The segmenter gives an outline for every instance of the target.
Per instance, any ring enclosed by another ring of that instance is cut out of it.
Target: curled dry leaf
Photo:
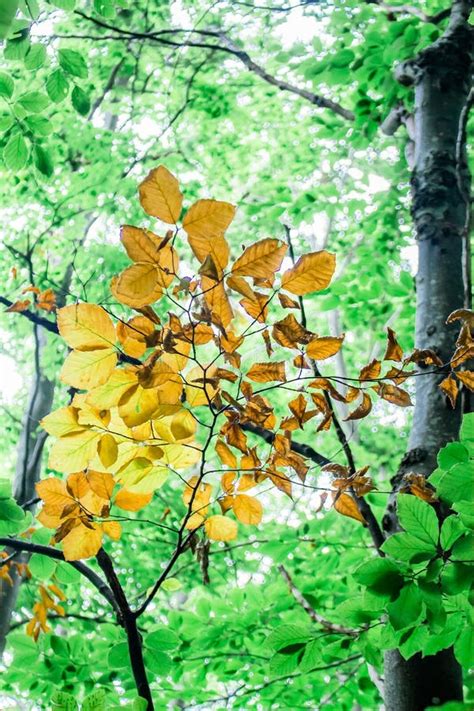
[[[356,420],[361,419],[367,416],[370,412],[372,408],[372,404],[371,399],[368,393],[364,392],[362,395],[362,401],[360,405],[354,410],[349,415],[345,420]]]
[[[441,390],[445,393],[449,400],[453,409],[455,408],[456,404],[457,396],[459,391],[458,386],[453,376],[451,374],[441,382],[439,386]]]
[[[334,509],[339,513],[343,515],[354,519],[366,525],[366,522],[358,507],[356,502],[350,494],[343,493],[335,497],[334,505]]]

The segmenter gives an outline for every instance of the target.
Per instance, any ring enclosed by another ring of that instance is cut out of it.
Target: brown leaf
[[[453,376],[451,374],[439,384],[440,389],[444,392],[450,401],[452,408],[454,409],[456,405],[457,396],[459,391],[457,384]]]
[[[281,305],[284,308],[300,309],[300,306],[298,302],[292,299],[288,296],[286,294],[278,293],[278,297]]]
[[[396,386],[386,383],[381,384],[378,392],[381,398],[395,405],[402,407],[408,407],[413,405],[410,396],[407,392]]]
[[[293,314],[289,314],[283,319],[275,323],[273,327],[272,334],[275,341],[281,345],[288,348],[296,348],[298,343],[305,343],[311,338],[311,334],[299,323]]]
[[[381,369],[381,363],[378,359],[373,359],[368,365],[363,367],[360,371],[359,376],[359,381],[365,381],[369,380],[378,379],[380,375]]]
[[[31,303],[32,302],[28,299],[24,300],[20,300],[15,302],[4,311],[7,312],[14,313],[17,312],[21,312],[27,309]]]
[[[282,382],[286,382],[285,363],[283,362],[275,362],[271,363],[255,363],[247,373],[247,377],[254,382],[260,382],[262,383],[275,381]]]
[[[362,419],[367,416],[370,412],[372,408],[372,404],[371,399],[368,393],[364,392],[362,398],[362,402],[345,420],[345,421]]]
[[[387,345],[383,360],[401,361],[403,357],[403,351],[397,340],[395,332],[389,327],[387,329]]]
[[[474,371],[469,371],[466,370],[462,371],[457,371],[455,374],[458,379],[472,392],[474,392]]]

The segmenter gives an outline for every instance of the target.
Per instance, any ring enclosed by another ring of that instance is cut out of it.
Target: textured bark
[[[463,122],[469,98],[473,65],[473,32],[467,21],[473,2],[453,2],[449,25],[443,37],[400,70],[398,80],[415,86],[415,151],[412,178],[412,213],[418,241],[418,272],[416,282],[416,348],[431,348],[447,363],[454,352],[457,328],[445,326],[446,318],[452,311],[465,305],[465,297],[470,290],[466,280],[466,266],[470,203],[470,177],[466,165]],[[418,655],[405,662],[396,649],[388,652],[385,659],[385,703],[387,711],[420,711],[433,704],[462,699],[462,670],[449,649],[424,659]],[[416,379],[416,402],[408,450],[392,483],[395,495],[406,472],[413,471],[429,476],[435,468],[437,453],[446,443],[458,437],[462,413],[460,402],[454,410],[437,386],[444,376],[421,376]],[[384,521],[384,529],[390,534],[398,528],[394,496],[392,496]]]

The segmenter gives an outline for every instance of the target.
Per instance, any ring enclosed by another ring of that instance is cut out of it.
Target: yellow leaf
[[[138,511],[148,504],[152,498],[152,493],[144,494],[139,494],[131,492],[123,487],[116,495],[114,503],[121,509],[129,511]]]
[[[360,512],[358,507],[356,503],[352,497],[348,494],[343,493],[337,497],[334,503],[334,507],[337,512],[343,515],[354,519],[366,525],[365,519]]]
[[[227,278],[227,286],[234,291],[251,300],[255,299],[255,294],[253,290],[250,285],[246,282],[244,278],[240,276],[231,275],[231,276]]]
[[[90,528],[80,523],[79,525],[75,527],[64,537],[62,541],[64,556],[66,560],[78,560],[88,558],[96,555],[101,547],[103,535],[102,529],[99,525],[92,523],[89,524]]]
[[[175,442],[188,442],[192,440],[196,432],[197,426],[196,421],[190,412],[183,408],[176,413],[153,420],[152,427],[154,438],[162,439],[166,442],[172,443]]]
[[[107,381],[115,367],[117,362],[117,356],[115,350],[111,349],[103,349],[99,350],[91,350],[85,351],[75,350],[70,353],[64,362],[60,372],[60,377],[61,381],[78,389],[90,389],[101,385]]]
[[[107,521],[102,523],[102,527],[103,531],[107,536],[116,541],[120,539],[122,531],[122,528],[120,523],[116,521]]]
[[[99,306],[91,304],[76,304],[59,309],[57,313],[57,323],[60,334],[71,348],[82,350],[109,348],[115,344],[115,329],[111,319],[104,309]]]
[[[228,263],[229,249],[223,237],[225,231],[233,219],[235,212],[235,207],[229,203],[207,199],[199,200],[190,207],[183,220],[183,227],[188,235],[190,245],[196,257],[203,263],[207,256],[211,255],[216,266],[223,270]]]
[[[329,284],[335,271],[336,261],[335,255],[324,250],[307,254],[299,258],[294,267],[284,273],[281,284],[282,288],[293,294],[301,296],[313,292],[325,289]]]
[[[65,482],[55,477],[49,477],[39,482],[35,486],[37,493],[47,507],[49,514],[59,514],[63,511],[64,507],[72,503],[72,497],[67,491]]]
[[[455,380],[452,375],[450,375],[439,384],[439,388],[443,391],[450,401],[452,408],[454,409],[456,405],[457,396],[459,391],[457,384]]]
[[[89,470],[86,475],[88,483],[92,491],[99,497],[108,501],[111,499],[112,493],[115,485],[115,481],[113,477],[110,473],[93,471]]]
[[[141,424],[145,422],[155,413],[159,406],[158,393],[158,388],[153,388],[146,389],[139,385],[137,385],[125,392],[119,402],[119,413],[125,424],[129,427],[133,427]]]
[[[237,460],[234,454],[226,444],[222,440],[218,440],[215,446],[215,450],[218,456],[222,463],[229,467],[233,469],[237,469]]]
[[[100,459],[103,466],[107,468],[114,464],[117,458],[118,452],[118,447],[115,438],[111,434],[107,433],[102,436],[98,444],[98,454]]]
[[[201,450],[195,445],[192,446],[188,444],[175,443],[163,446],[163,457],[161,461],[165,464],[176,470],[185,469],[197,463],[201,458]]]
[[[40,422],[41,426],[51,435],[57,437],[61,437],[76,432],[83,431],[83,427],[78,422],[77,410],[73,407],[67,406],[58,409],[45,416]]]
[[[213,515],[205,521],[205,530],[207,535],[211,540],[220,541],[230,541],[236,538],[238,529],[235,521],[224,516],[220,515]]]
[[[97,432],[86,430],[86,431],[72,434],[57,440],[51,448],[48,463],[50,468],[67,474],[84,470],[95,456],[97,447],[97,443],[100,436]]]
[[[151,472],[154,466],[151,461],[143,457],[138,457],[133,459],[118,471],[116,477],[117,481],[125,487],[129,488],[138,483]]]
[[[160,282],[159,269],[155,264],[147,262],[138,262],[124,270],[111,285],[111,290],[116,299],[122,303],[135,308],[140,308],[156,301],[162,296],[163,290]]]
[[[280,268],[282,262],[287,250],[287,245],[276,239],[267,238],[260,241],[248,247],[236,261],[231,269],[234,276],[247,276],[264,279],[272,279],[274,275]]]
[[[109,379],[105,384],[93,389],[87,394],[86,399],[87,404],[99,410],[108,409],[117,406],[122,398],[129,390],[137,385],[137,376],[135,372],[124,369],[115,369]]]
[[[134,357],[139,358],[146,350],[148,346],[147,339],[151,338],[155,332],[155,326],[150,319],[144,316],[135,316],[126,323],[119,321],[117,325],[117,337],[125,353]]]
[[[201,280],[202,289],[207,305],[213,316],[213,322],[225,328],[229,325],[233,317],[233,311],[226,293],[224,286],[222,282],[217,283],[213,280],[203,276]]]
[[[182,206],[182,194],[180,190],[178,180],[165,166],[161,165],[151,171],[145,179],[139,186],[139,194],[141,204],[146,213],[159,219],[168,224],[175,224],[179,218]]]
[[[237,518],[243,523],[256,525],[261,522],[263,513],[263,507],[259,500],[253,497],[244,494],[240,494],[233,497],[232,506],[233,510]]]
[[[306,350],[307,355],[314,360],[322,360],[334,356],[340,349],[344,339],[344,334],[340,337],[319,337],[312,340],[308,344]]]
[[[274,362],[272,363],[255,363],[247,373],[247,377],[254,382],[266,382],[277,381],[284,382],[286,381],[285,366],[285,362]]]
[[[214,367],[207,369],[206,374],[199,364],[190,370],[185,377],[186,381],[185,391],[186,393],[186,402],[191,408],[203,405],[209,405],[209,400],[212,400],[216,392],[216,386],[210,381],[217,369]]]

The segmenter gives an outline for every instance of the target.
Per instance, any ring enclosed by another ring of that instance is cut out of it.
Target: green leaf
[[[63,562],[59,562],[56,569],[55,577],[58,582],[62,584],[73,584],[78,582],[81,578],[81,574],[71,565]],[[52,533],[49,531],[50,535]]]
[[[52,634],[50,640],[51,647],[54,653],[65,658],[69,658],[70,654],[70,649],[67,640],[62,637]]]
[[[107,661],[109,668],[113,669],[128,668],[130,664],[129,654],[128,647],[127,643],[122,642],[111,647],[108,653]]]
[[[9,115],[5,115],[0,117],[0,133],[4,133],[10,129],[13,125],[14,121],[13,117]]]
[[[148,648],[144,653],[144,660],[146,668],[158,676],[166,676],[170,671],[172,667],[172,661],[168,654]]]
[[[24,60],[25,68],[30,71],[35,70],[43,66],[46,60],[47,54],[46,49],[44,45],[38,43],[31,46],[26,55]]]
[[[65,99],[69,90],[69,82],[62,70],[58,68],[53,71],[48,77],[46,81],[46,88],[48,95],[54,103],[59,103]]]
[[[310,635],[307,628],[301,625],[293,624],[286,624],[278,627],[272,631],[265,641],[268,646],[277,651],[292,644],[308,641]]]
[[[445,519],[441,527],[440,540],[441,547],[446,551],[450,550],[457,539],[467,531],[459,516],[455,515],[451,515]]]
[[[388,538],[381,547],[382,551],[396,559],[407,562],[414,563],[419,563],[435,557],[436,553],[436,548],[433,544],[418,538],[408,533],[396,533]]]
[[[13,22],[19,5],[19,0],[2,0],[0,8],[0,39],[5,39],[9,35],[11,28]]]
[[[0,502],[0,519],[10,521],[20,521],[24,519],[25,513],[23,509],[12,499],[2,499]]]
[[[454,652],[457,659],[460,664],[465,667],[468,668],[474,664],[474,630],[471,626],[462,631],[454,645]]]
[[[170,593],[175,592],[182,588],[182,585],[180,581],[176,578],[167,578],[163,583],[161,587],[165,591]]]
[[[397,499],[397,511],[400,522],[406,532],[422,540],[437,546],[439,533],[439,525],[435,510],[432,506],[418,497],[406,494],[400,494]]]
[[[29,567],[32,575],[40,580],[45,581],[49,579],[53,575],[56,568],[56,561],[44,555],[34,553],[29,562]]]
[[[75,9],[76,4],[76,0],[50,0],[53,5],[59,8],[67,11],[71,11]]]
[[[270,659],[269,668],[272,676],[289,675],[295,671],[301,658],[302,652],[303,651],[299,650],[292,654],[283,654],[277,653]]]
[[[49,103],[49,100],[47,95],[41,92],[35,91],[24,93],[17,101],[17,105],[18,104],[23,107],[27,112],[32,113],[40,113],[45,110]]]
[[[81,711],[105,711],[106,707],[107,695],[105,689],[97,689],[84,698],[81,708]]]
[[[463,441],[470,442],[474,441],[474,413],[468,413],[464,415],[461,427],[460,434],[460,440]]]
[[[40,145],[35,145],[33,151],[33,158],[35,166],[41,173],[47,177],[49,177],[53,174],[54,170],[54,165],[52,159],[51,154],[47,151]]]
[[[460,463],[467,462],[469,458],[469,451],[459,442],[451,442],[441,449],[438,455],[438,463],[439,467],[445,470],[449,470],[453,465]]]
[[[304,653],[299,666],[303,673],[309,672],[321,662],[321,645],[319,639],[315,639],[308,642],[305,646]]]
[[[11,98],[14,92],[14,81],[9,74],[4,72],[0,72],[0,96]]]
[[[78,113],[84,116],[88,115],[91,106],[89,97],[80,87],[76,86],[73,89],[71,96],[71,101],[73,106]]]
[[[474,462],[471,461],[463,464],[457,464],[451,467],[449,471],[445,472],[437,470],[436,475],[430,478],[435,486],[439,497],[450,505],[462,501],[468,501],[474,504]]]
[[[443,592],[448,595],[456,595],[462,592],[470,589],[472,581],[472,566],[459,562],[452,563],[449,563],[441,573],[441,583]]]
[[[88,74],[87,64],[82,54],[74,50],[68,49],[60,49],[58,53],[59,63],[62,69],[70,75],[80,78],[86,78]]]
[[[4,50],[4,57],[5,59],[14,61],[23,60],[27,53],[30,46],[30,39],[21,37],[17,38],[9,39]]]
[[[400,566],[386,558],[376,558],[363,563],[355,572],[354,575],[355,580],[360,584],[365,586],[374,594],[385,596],[392,596],[396,595],[404,584],[404,578],[400,571]]]
[[[451,556],[450,556],[453,561],[466,562],[474,562],[474,533],[469,532],[460,539],[457,540],[452,549]]]
[[[423,613],[423,606],[421,594],[417,586],[411,583],[402,589],[398,598],[387,605],[387,610],[390,622],[395,630],[399,631],[412,626],[419,621]]]
[[[76,711],[78,708],[76,701],[72,695],[68,693],[60,691],[55,691],[51,699],[52,705],[52,711]]]
[[[147,635],[146,636],[144,642],[145,646],[152,649],[163,651],[171,650],[180,645],[180,639],[173,631],[168,628],[163,626],[163,627],[154,630]]]
[[[39,136],[46,136],[51,134],[54,128],[52,123],[47,119],[41,116],[34,115],[30,115],[25,118],[25,123],[32,132]]]

